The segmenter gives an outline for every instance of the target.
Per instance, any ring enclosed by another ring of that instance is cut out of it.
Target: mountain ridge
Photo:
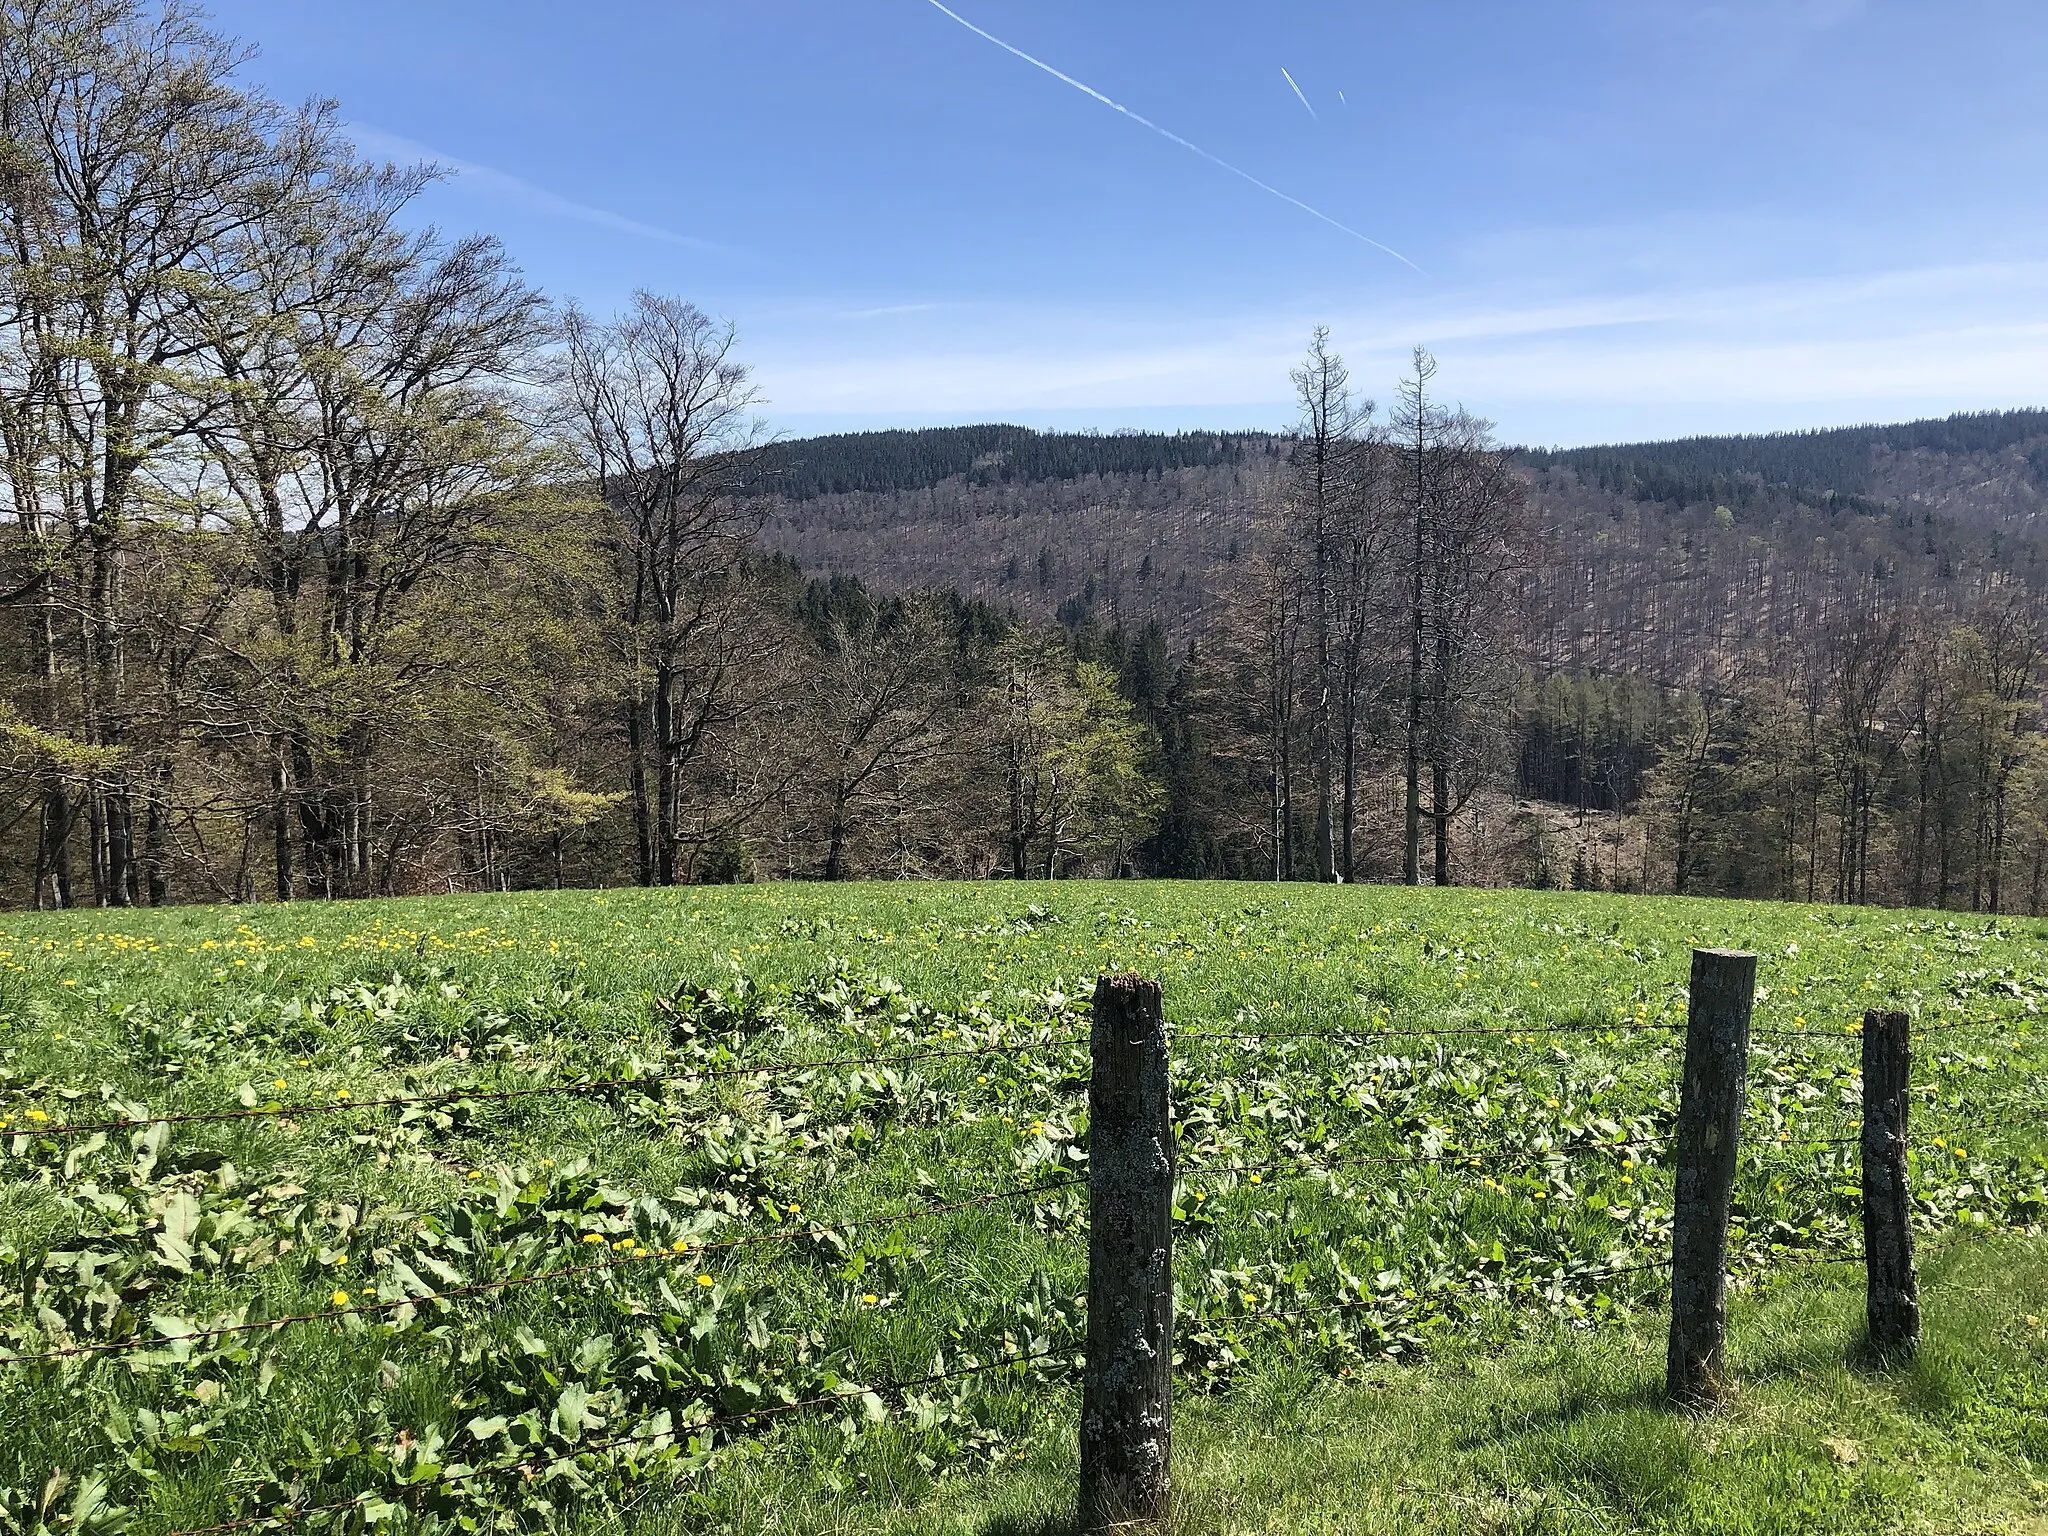
[[[1256,431],[1058,432],[994,422],[960,426],[866,431],[777,440],[762,449],[750,489],[795,502],[848,493],[882,494],[931,488],[954,478],[983,486],[1210,467],[1283,452],[1288,434]],[[1515,460],[1532,469],[1566,468],[1609,489],[1649,491],[1643,499],[1669,499],[1698,487],[1746,483],[1859,497],[1871,489],[1874,452],[1992,453],[2048,435],[2048,407],[1966,412],[1902,422],[1593,444],[1570,448],[1514,447]],[[2048,482],[2048,445],[2034,455],[2034,472]]]

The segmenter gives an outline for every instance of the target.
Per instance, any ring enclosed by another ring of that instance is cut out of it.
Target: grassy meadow
[[[271,1517],[322,1530],[1059,1533],[1067,1511],[1085,1284],[1086,1005],[1095,975],[1130,968],[1163,980],[1176,1044],[1179,1523],[1189,1532],[2048,1531],[2048,1254],[2041,1079],[2048,931],[2040,921],[1591,895],[1213,884],[759,886],[0,917],[0,1354],[50,1357],[0,1364],[0,1531],[179,1533]],[[1656,1408],[1671,1172],[1666,1165],[1690,945],[1753,947],[1763,957],[1735,1237],[1737,1402],[1697,1422]],[[1875,1005],[1911,1008],[1918,1022],[1914,1135],[1928,1346],[1915,1365],[1882,1372],[1859,1363],[1860,1269],[1827,1262],[1857,1248],[1857,1019]],[[54,1134],[107,1121],[252,1110],[245,1118]]]

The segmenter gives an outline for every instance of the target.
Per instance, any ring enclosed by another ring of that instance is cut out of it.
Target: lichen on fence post
[[[1918,1347],[1920,1327],[1911,1225],[1907,1162],[1910,1071],[1910,1021],[1906,1012],[1872,1012],[1865,1014],[1862,1044],[1863,1115],[1861,1135],[1864,1246],[1867,1270],[1867,1320],[1869,1349],[1880,1358],[1909,1358]]]
[[[1083,1533],[1166,1521],[1170,1512],[1173,1142],[1169,1104],[1168,1056],[1160,985],[1133,975],[1101,976],[1094,995],[1089,1113],[1090,1234],[1086,1355],[1080,1431],[1079,1513]]]
[[[1679,1406],[1704,1407],[1718,1403],[1725,1388],[1724,1356],[1728,1230],[1746,1087],[1746,1068],[1757,956],[1743,952],[1701,949],[1693,951],[1684,1065],[1675,1143],[1677,1161],[1672,1254],[1672,1313],[1667,1364],[1666,1399]]]

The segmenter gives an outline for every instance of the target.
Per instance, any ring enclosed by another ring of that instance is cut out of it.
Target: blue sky
[[[788,432],[1003,419],[1045,426],[1268,426],[1288,420],[1286,373],[1315,324],[1328,324],[1365,392],[1385,398],[1412,344],[1439,354],[1441,386],[1518,441],[1565,444],[1673,434],[1815,426],[2048,402],[2048,11],[2042,0],[1410,0],[946,0],[956,15],[1224,161],[1237,175],[985,40],[928,0],[584,0],[213,0],[215,23],[260,48],[249,76],[283,97],[334,96],[368,152],[454,168],[418,210],[446,230],[498,232],[536,282],[602,312],[640,287],[681,294],[736,324],[776,428]]]

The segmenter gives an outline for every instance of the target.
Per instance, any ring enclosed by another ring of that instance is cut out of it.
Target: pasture
[[[1076,1363],[1085,1313],[1086,998],[1097,973],[1135,969],[1165,983],[1181,1161],[1176,1260],[1183,1522],[1190,1531],[2040,1530],[2048,1366],[2041,1009],[2048,992],[2048,930],[2037,920],[1563,894],[1215,884],[1076,883],[717,888],[5,917],[0,944],[0,1530],[868,1531],[1055,1532],[1071,1492]],[[1687,952],[1693,942],[1754,948],[1762,958],[1734,1243],[1736,1407],[1697,1423],[1655,1409],[1661,1293]],[[1930,1342],[1917,1365],[1883,1374],[1855,1360],[1857,1019],[1880,1003],[1916,1015],[1914,1162]]]

